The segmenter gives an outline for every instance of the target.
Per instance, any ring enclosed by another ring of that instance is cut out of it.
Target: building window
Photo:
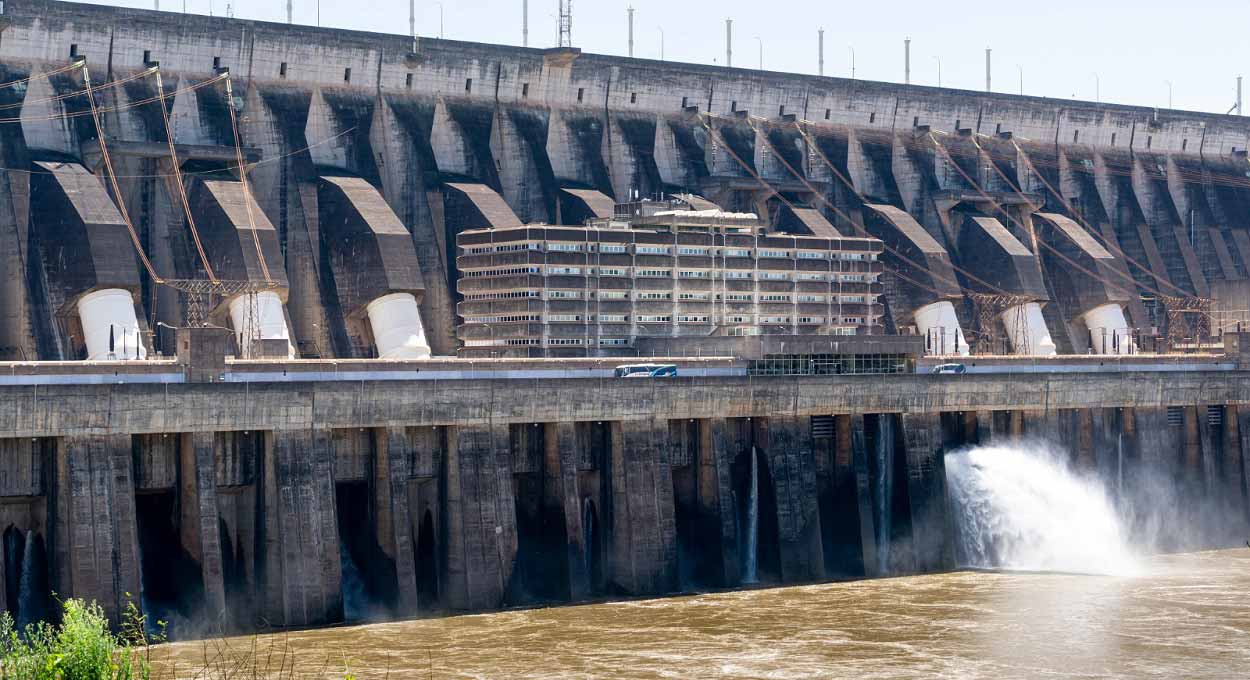
[[[578,267],[552,267],[548,266],[546,270],[549,275],[580,275],[582,270]]]
[[[529,83],[523,83],[522,88],[522,97],[527,98],[529,94]]]
[[[769,272],[765,271],[760,273],[760,278],[763,280],[789,280],[789,274],[782,272]]]
[[[672,294],[665,292],[639,292],[635,294],[635,300],[672,300]]]
[[[636,277],[651,278],[671,278],[671,270],[665,269],[638,269],[636,273]]]
[[[672,319],[672,315],[639,315],[636,320],[640,323],[671,323]]]
[[[584,88],[578,88],[577,95],[577,102],[582,104],[584,97]]]
[[[628,291],[606,291],[600,290],[592,294],[598,299],[603,300],[624,300],[628,299]]]
[[[597,321],[601,323],[622,323],[627,322],[628,316],[623,314],[601,314],[596,317]]]
[[[472,89],[472,78],[466,79],[465,86],[465,93],[471,93]]]
[[[574,314],[552,314],[547,317],[547,322],[577,322],[582,321],[582,316]]]
[[[790,302],[791,296],[787,294],[762,294],[758,297],[760,302]]]
[[[628,249],[626,245],[620,244],[601,244],[598,248],[601,253],[626,253]]]
[[[752,279],[752,272],[748,271],[728,270],[723,273],[724,279]]]
[[[763,250],[758,251],[758,257],[765,258],[782,258],[789,259],[789,252],[782,250]]]
[[[285,78],[287,75],[287,62],[282,62],[280,65],[279,74],[281,78]]]
[[[798,295],[798,302],[803,303],[822,303],[826,301],[826,297],[822,295]]]
[[[681,270],[679,274],[680,278],[709,278],[709,272],[705,270]]]
[[[344,82],[351,83],[352,68],[345,68],[344,73]]]
[[[750,258],[750,251],[747,249],[725,249],[725,257]]]
[[[548,299],[581,299],[581,291],[551,290],[546,293]]]
[[[688,246],[684,247],[678,247],[678,255],[705,256],[709,254],[709,249],[701,247],[691,247]]]
[[[626,270],[622,268],[599,268],[597,272],[599,276],[613,276],[617,277],[626,276]]]
[[[599,345],[604,346],[627,346],[630,341],[626,338],[599,338]]]
[[[547,243],[547,250],[550,252],[581,252],[582,248],[582,245],[578,243]]]
[[[798,257],[801,259],[827,259],[827,253],[819,251],[798,251]]]
[[[636,254],[649,254],[668,255],[670,251],[669,247],[664,246],[636,245]]]
[[[408,73],[405,78],[405,87],[408,89],[412,89],[413,82],[414,78],[414,74]]]

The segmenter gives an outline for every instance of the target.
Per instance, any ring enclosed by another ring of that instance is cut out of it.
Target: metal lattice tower
[[[572,47],[571,34],[572,0],[560,0],[559,19],[559,47]]]
[[[972,302],[976,311],[977,327],[977,336],[974,349],[974,354],[991,355],[1005,352],[1005,346],[1000,353],[1000,346],[1005,338],[1000,338],[999,327],[1006,329],[1008,337],[1030,337],[1027,317],[1023,314],[1016,315],[1013,328],[1006,328],[1001,319],[1004,311],[1031,302],[1032,298],[1014,295],[969,293],[968,297]]]
[[[1213,301],[1209,298],[1191,297],[1176,297],[1160,295],[1159,299],[1166,311],[1167,321],[1167,336],[1169,344],[1173,346],[1180,344],[1187,338],[1192,338],[1195,344],[1199,344],[1202,338],[1211,336],[1211,313]]]

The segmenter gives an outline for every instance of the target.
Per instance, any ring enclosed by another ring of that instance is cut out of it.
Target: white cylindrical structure
[[[915,312],[914,319],[919,333],[925,337],[929,353],[937,354],[967,356],[970,352],[962,331],[953,304],[949,301],[939,301],[922,307]]]
[[[287,340],[288,357],[295,358],[295,348],[290,342],[290,334],[286,322],[281,299],[277,293],[270,291],[264,291],[251,295],[241,295],[229,301],[229,309],[234,330],[241,341],[239,351],[245,357],[250,356],[252,341],[259,339],[265,340],[276,339]]]
[[[1057,354],[1057,348],[1050,335],[1039,303],[1031,302],[1006,309],[1001,315],[1013,353],[1017,355],[1052,356]]]
[[[378,298],[369,303],[366,308],[380,359],[398,360],[409,359],[429,359],[431,352],[424,331],[417,302],[411,293],[393,293]]]
[[[1094,354],[1134,354],[1135,350],[1132,334],[1120,305],[1115,303],[1107,303],[1091,310],[1082,315],[1082,319],[1090,333],[1091,349]]]
[[[132,292],[122,289],[103,289],[84,295],[77,304],[87,350],[87,360],[98,361],[113,359],[123,360],[137,358],[146,359],[146,350],[141,343],[139,325],[135,311]],[[114,342],[110,352],[110,334]]]

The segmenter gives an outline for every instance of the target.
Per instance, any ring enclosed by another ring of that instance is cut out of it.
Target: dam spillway
[[[1234,117],[614,58],[569,49],[535,50],[33,0],[8,0],[0,17],[0,523],[5,529],[5,607],[18,615],[50,593],[98,600],[115,620],[135,593],[155,612],[230,628],[337,623],[356,610],[399,616],[741,585],[754,577],[767,585],[953,568],[944,453],[1022,436],[1049,440],[1069,452],[1075,467],[1114,483],[1116,510],[1161,550],[1221,545],[1245,534],[1249,396],[1243,328],[1250,305],[1250,204],[1245,183],[1250,125]],[[640,357],[673,358],[678,379],[614,380],[611,369]],[[945,360],[968,363],[971,375],[918,375]],[[1148,502],[1162,488],[1177,508]]]

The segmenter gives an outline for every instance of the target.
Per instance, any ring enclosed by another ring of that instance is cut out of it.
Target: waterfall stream
[[[885,575],[890,573],[889,567],[892,519],[891,508],[893,487],[894,449],[895,451],[894,432],[889,415],[880,415],[878,423],[878,435],[876,439],[876,459],[877,471],[875,495],[876,507],[875,527],[878,568],[878,574]]]
[[[1075,476],[1057,454],[1035,444],[1017,443],[959,451],[946,455],[946,469],[960,564],[965,567],[1120,575],[1135,574],[1137,560],[1127,544],[1126,534],[1102,484]]]
[[[759,527],[759,477],[757,451],[753,446],[751,454],[748,503],[746,518],[742,583],[749,584],[758,583],[758,549]]]
[[[39,576],[42,565],[37,553],[35,536],[33,531],[27,530],[25,538],[25,546],[23,555],[18,600],[18,615],[16,623],[19,631],[24,631],[28,625],[38,622],[42,617],[42,612],[38,602],[39,594]]]

